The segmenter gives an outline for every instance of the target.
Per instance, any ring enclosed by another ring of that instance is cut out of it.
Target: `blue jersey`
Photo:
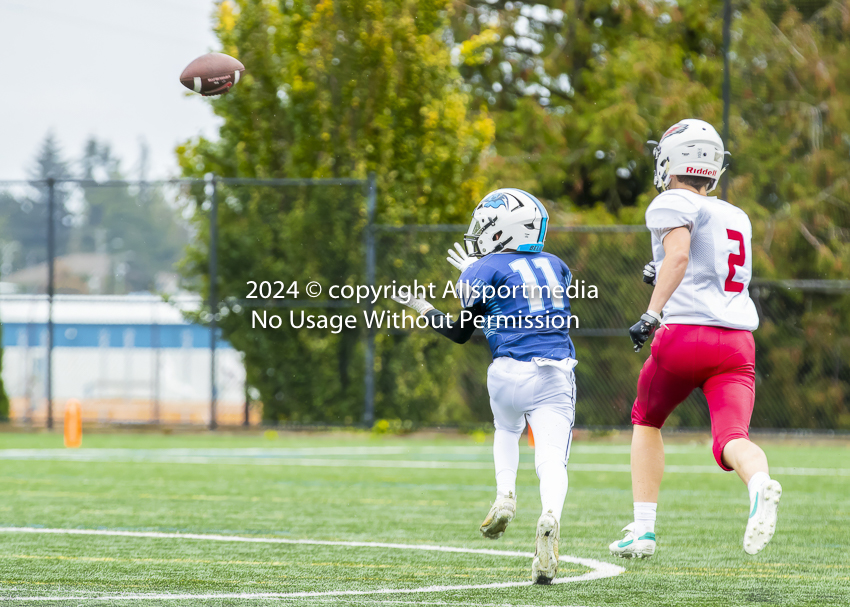
[[[569,335],[570,305],[566,290],[572,279],[570,270],[562,260],[548,253],[501,252],[487,255],[467,268],[462,274],[457,285],[458,294],[463,308],[476,316],[484,316],[484,331],[494,358],[508,357],[521,361],[531,361],[535,356],[557,360],[575,357],[575,349]]]

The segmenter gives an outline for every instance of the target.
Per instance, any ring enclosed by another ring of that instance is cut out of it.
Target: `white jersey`
[[[746,213],[734,205],[714,197],[703,196],[687,190],[677,188],[663,193],[656,197],[646,211],[646,225],[651,230],[653,255],[657,271],[661,269],[665,255],[662,240],[671,230],[680,227],[687,227],[691,233],[690,256],[685,276],[663,309],[663,323],[669,324],[704,325],[752,331],[758,327],[759,317],[748,290],[752,274],[751,223]]]

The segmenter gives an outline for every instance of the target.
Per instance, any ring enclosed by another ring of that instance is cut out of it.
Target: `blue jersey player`
[[[489,369],[487,382],[495,427],[494,446],[497,498],[479,530],[486,537],[497,540],[504,532],[516,513],[516,477],[519,460],[519,439],[527,421],[535,436],[535,466],[540,482],[542,512],[537,525],[535,558],[532,567],[532,579],[539,584],[549,584],[557,573],[558,559],[559,523],[568,487],[567,467],[575,412],[575,350],[569,335],[571,314],[567,290],[572,274],[560,258],[542,251],[548,222],[546,208],[533,196],[519,189],[500,189],[489,194],[476,206],[463,248],[457,243],[447,260],[462,272],[455,288],[463,309],[459,318],[452,319],[424,300],[411,297],[394,298],[429,318],[431,327],[459,344],[467,342],[477,327],[484,329],[494,360]]]

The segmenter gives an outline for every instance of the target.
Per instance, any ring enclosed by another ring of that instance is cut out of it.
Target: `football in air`
[[[204,96],[214,96],[226,93],[240,80],[245,69],[243,64],[234,58],[222,53],[209,53],[194,60],[184,69],[180,77],[181,83],[187,88]]]

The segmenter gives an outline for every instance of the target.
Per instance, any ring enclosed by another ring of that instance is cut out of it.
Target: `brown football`
[[[221,53],[209,53],[194,60],[184,69],[180,77],[181,83],[187,88],[204,96],[211,96],[224,94],[241,79],[241,75],[245,70],[243,64],[234,58]]]

